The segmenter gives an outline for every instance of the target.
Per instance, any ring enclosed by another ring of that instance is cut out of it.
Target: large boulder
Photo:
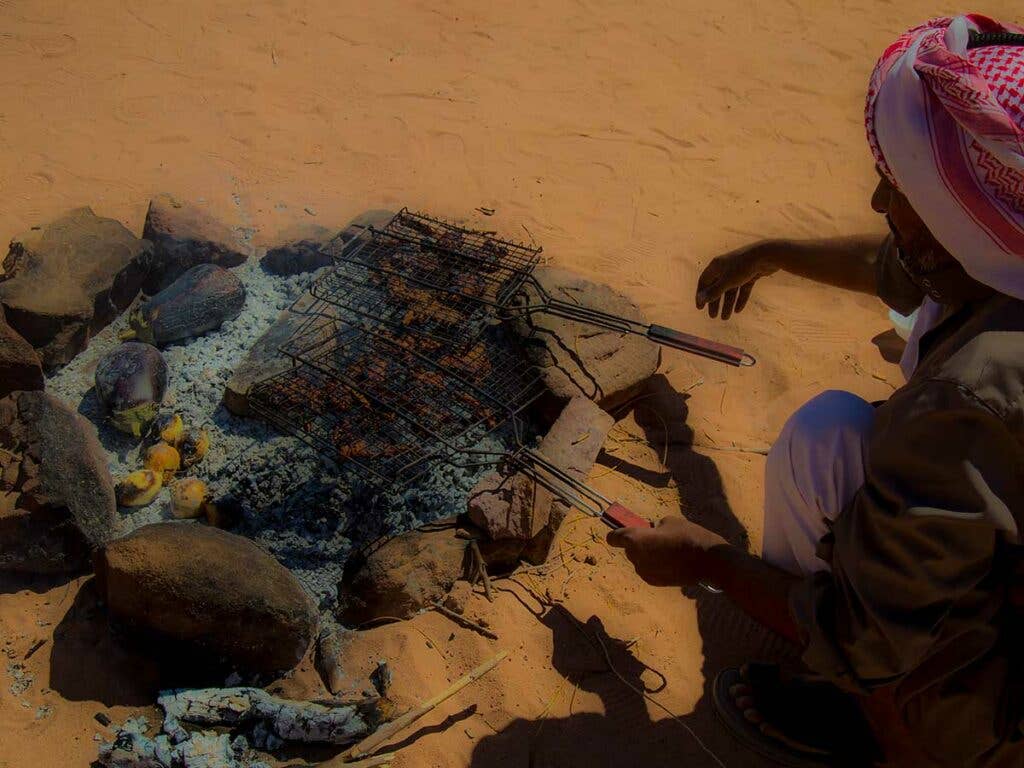
[[[22,337],[7,325],[2,307],[0,307],[0,397],[5,397],[14,391],[25,390],[38,390],[44,388],[44,377],[39,357],[31,345]]]
[[[611,412],[636,394],[646,379],[655,373],[660,361],[660,351],[657,345],[641,336],[617,332],[547,313],[541,312],[528,315],[513,324],[532,361],[541,368],[545,384],[557,398],[564,401],[578,395],[589,398]],[[645,319],[637,306],[625,296],[606,285],[595,283],[564,269],[546,266],[535,269],[533,275],[545,292],[554,298],[644,323]]]
[[[486,539],[480,543],[482,553],[489,566],[499,569],[511,567],[518,558],[537,565],[545,561],[556,533],[570,508],[549,490],[521,473],[505,476],[494,473],[484,477],[470,495],[467,506],[469,520],[484,532]],[[585,481],[614,422],[613,418],[589,399],[578,396],[570,400],[539,445],[538,451],[553,464],[576,480]]]
[[[16,392],[0,401],[0,570],[50,574],[81,571],[88,567],[92,550],[115,538],[119,533],[113,483],[107,468],[106,458],[92,425],[50,395],[37,392]]]
[[[96,216],[90,208],[80,208],[12,240],[0,274],[0,303],[5,309],[7,323],[37,350],[45,367],[50,370],[66,363],[87,346],[90,338],[127,308],[137,294],[147,271],[152,253],[150,244],[137,238],[118,221]]]
[[[166,522],[147,525],[109,544],[97,553],[95,565],[97,586],[112,616],[138,629],[210,651],[235,666],[254,673],[271,674],[291,669],[302,659],[317,632],[318,612],[292,573],[248,539],[218,529],[191,522]]]
[[[164,289],[190,268],[200,264],[211,263],[223,267],[234,267],[246,262],[250,248],[243,234],[215,219],[199,207],[166,194],[161,194],[151,200],[144,225],[143,237],[153,243],[154,252],[152,265],[142,286],[144,293],[152,295]]]
[[[467,541],[456,537],[454,526],[410,531],[390,539],[370,553],[352,560],[346,566],[346,572],[338,588],[341,621],[348,626],[354,626],[383,617],[408,618],[445,596],[456,580],[464,574]]]

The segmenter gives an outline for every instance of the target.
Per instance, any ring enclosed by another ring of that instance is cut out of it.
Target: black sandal
[[[785,680],[777,665],[749,664],[742,669],[730,668],[719,673],[713,685],[713,700],[719,718],[736,739],[748,749],[765,758],[789,768],[847,768],[872,765],[875,761],[874,741],[856,702],[831,685],[799,679]],[[758,716],[752,721],[747,715],[747,709],[741,709],[733,692],[738,685],[750,689]]]

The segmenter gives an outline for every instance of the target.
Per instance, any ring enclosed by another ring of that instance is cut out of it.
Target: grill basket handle
[[[614,529],[618,529],[628,527],[648,528],[654,526],[651,522],[637,515],[627,508],[618,502],[613,502],[608,508],[603,511],[601,518],[608,526]]]
[[[706,357],[737,366],[747,366],[752,365],[756,362],[753,356],[738,348],[689,334],[660,325],[653,324],[648,327],[646,334],[649,339],[663,345]]]

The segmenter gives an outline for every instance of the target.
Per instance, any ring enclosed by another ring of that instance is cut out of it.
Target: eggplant
[[[235,274],[228,270],[213,264],[201,264],[188,270],[167,287],[134,309],[129,318],[131,329],[122,334],[122,338],[133,338],[159,347],[205,334],[220,327],[222,323],[239,316],[247,296],[244,286]]]
[[[137,342],[125,342],[109,352],[100,359],[95,372],[95,389],[99,400],[107,412],[113,425],[120,430],[140,437],[154,420],[167,387],[168,369],[165,360],[159,351],[151,345]]]

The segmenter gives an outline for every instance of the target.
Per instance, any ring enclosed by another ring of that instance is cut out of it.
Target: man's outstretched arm
[[[728,319],[732,313],[742,311],[757,280],[781,270],[797,276],[840,288],[878,296],[878,278],[876,262],[886,241],[879,235],[855,236],[801,241],[787,240],[765,240],[717,257],[704,269],[699,280],[696,295],[697,309],[707,307],[712,318],[720,314],[723,319]]]
[[[655,528],[624,528],[608,533],[608,544],[623,549],[640,577],[654,586],[691,586],[701,582],[709,583],[719,588],[746,613],[763,625],[795,643],[801,643],[800,633],[789,611],[789,593],[801,579],[727,543],[724,539],[698,525],[681,518],[664,518]]]

